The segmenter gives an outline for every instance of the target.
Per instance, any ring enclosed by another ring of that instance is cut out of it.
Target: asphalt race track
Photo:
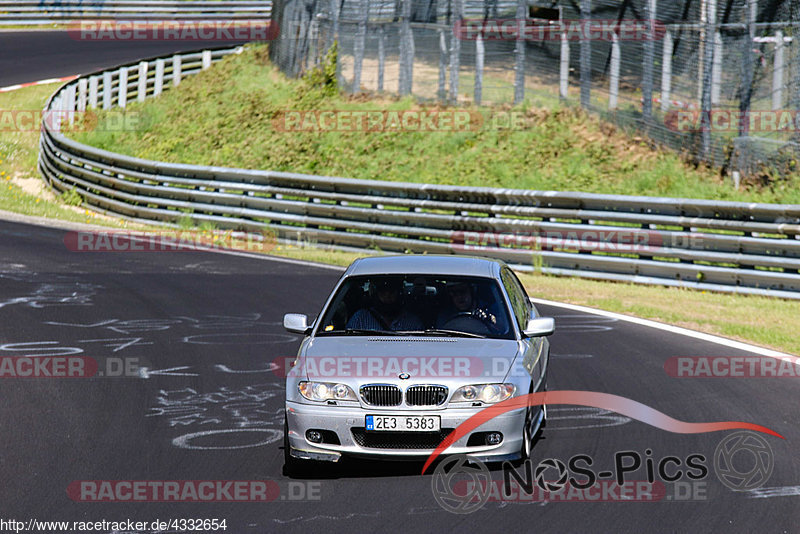
[[[66,31],[40,30],[42,31],[0,31],[0,87],[52,78],[88,73],[104,68],[179,51],[198,50],[205,47],[216,48],[236,45],[242,43],[234,41],[129,41],[122,40],[94,41],[79,40],[78,36]]]
[[[283,379],[269,365],[276,358],[294,355],[301,339],[284,331],[280,323],[284,312],[316,314],[339,275],[339,270],[282,260],[205,252],[71,252],[65,245],[66,230],[0,221],[0,361],[9,356],[86,356],[98,361],[104,375],[87,378],[0,378],[0,520],[88,521],[226,519],[228,532],[481,532],[555,532],[796,531],[800,522],[800,480],[797,378],[672,378],[663,369],[669,357],[749,355],[741,350],[615,319],[540,305],[542,313],[556,317],[548,389],[608,392],[641,402],[679,420],[690,422],[743,421],[769,426],[787,439],[765,436],[774,454],[774,470],[762,489],[737,493],[722,485],[712,464],[716,447],[731,431],[690,435],[670,433],[626,417],[591,408],[550,406],[548,426],[533,452],[534,463],[551,457],[565,462],[578,453],[592,456],[596,472],[613,469],[615,452],[630,451],[655,459],[703,454],[707,460],[708,476],[696,483],[668,484],[657,502],[616,499],[602,501],[491,502],[468,516],[445,512],[432,497],[432,474],[420,475],[421,464],[346,461],[292,481],[282,476]],[[176,50],[202,47],[202,43],[82,43],[59,32],[0,33],[0,86],[79,73]],[[240,503],[79,502],[67,490],[74,481],[169,481],[180,480],[274,480],[281,492],[272,502]],[[128,362],[131,376],[119,376],[119,365]],[[644,480],[644,467],[627,480]],[[491,475],[502,481],[501,470]]]
[[[763,424],[787,438],[766,437],[774,452],[775,468],[764,489],[737,493],[720,484],[710,463],[716,446],[729,432],[689,435],[673,434],[615,414],[588,408],[551,406],[549,425],[533,453],[536,461],[547,458],[567,459],[580,452],[594,457],[598,471],[613,468],[614,452],[652,450],[652,457],[706,455],[710,469],[701,500],[677,502],[671,493],[656,502],[583,502],[489,503],[469,516],[443,511],[432,498],[430,474],[420,476],[420,464],[347,461],[292,482],[282,476],[283,382],[268,364],[277,357],[293,355],[300,339],[283,331],[280,320],[287,310],[315,315],[339,274],[337,270],[283,261],[207,252],[70,252],[63,243],[66,231],[2,221],[0,235],[0,356],[89,355],[113,373],[117,361],[129,361],[148,369],[130,377],[0,378],[0,458],[2,515],[7,518],[69,521],[188,518],[226,518],[229,532],[318,531],[345,532],[395,530],[433,532],[485,528],[495,531],[654,531],[719,530],[781,532],[795,530],[800,518],[798,495],[796,379],[673,378],[664,373],[664,361],[671,356],[710,356],[746,354],[726,347],[622,321],[555,308],[539,307],[557,320],[557,332],[553,337],[549,390],[570,389],[606,392],[629,397],[686,422],[745,421]],[[66,494],[71,482],[88,480],[274,480],[282,495],[268,503],[186,503],[76,502]]]

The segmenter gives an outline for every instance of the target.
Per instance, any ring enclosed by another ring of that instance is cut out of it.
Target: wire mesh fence
[[[759,176],[772,179],[796,172],[800,137],[800,49],[800,2],[789,0],[670,0],[578,0],[532,5],[526,0],[277,0],[274,11],[282,36],[273,46],[273,60],[287,73],[295,76],[318,64],[335,41],[338,45],[338,79],[346,91],[381,91],[449,104],[551,103],[556,100],[573,102],[621,126],[634,129],[701,162],[721,167],[738,183],[740,176]]]

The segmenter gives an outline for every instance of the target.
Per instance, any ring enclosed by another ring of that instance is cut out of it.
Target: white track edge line
[[[537,298],[530,298],[534,303],[559,307],[572,310],[616,319],[698,339],[757,354],[782,360],[787,359],[795,363],[795,357],[789,354],[730,339],[685,328],[671,325],[648,319],[639,318],[600,309]]]

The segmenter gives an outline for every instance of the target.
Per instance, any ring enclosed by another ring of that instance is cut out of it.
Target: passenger
[[[423,330],[423,323],[419,318],[405,309],[403,285],[402,280],[394,278],[385,278],[370,283],[375,287],[371,305],[357,311],[346,324],[346,329],[377,330],[388,330],[392,331],[405,330]]]

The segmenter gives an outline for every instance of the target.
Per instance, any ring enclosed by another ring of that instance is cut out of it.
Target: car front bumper
[[[424,460],[433,452],[440,439],[432,437],[426,441],[435,441],[424,448],[410,448],[407,442],[400,448],[395,444],[391,446],[377,445],[364,439],[365,415],[434,415],[441,416],[441,429],[453,429],[486,407],[452,408],[434,410],[366,409],[359,407],[336,407],[287,402],[286,409],[288,424],[288,439],[291,455],[297,458],[337,462],[342,455],[402,460]],[[447,449],[447,454],[467,454],[476,459],[490,462],[516,459],[520,457],[525,413],[525,408],[507,412],[492,419],[462,437]],[[500,432],[503,436],[502,442],[496,445],[467,445],[471,435],[478,432]],[[306,431],[311,429],[335,432],[341,444],[327,443],[312,443],[306,437]],[[400,441],[411,440],[411,447],[419,433],[405,432],[392,435]],[[381,439],[391,441],[385,432],[370,432],[370,437],[382,434]],[[443,431],[440,437],[446,436],[448,432]]]

